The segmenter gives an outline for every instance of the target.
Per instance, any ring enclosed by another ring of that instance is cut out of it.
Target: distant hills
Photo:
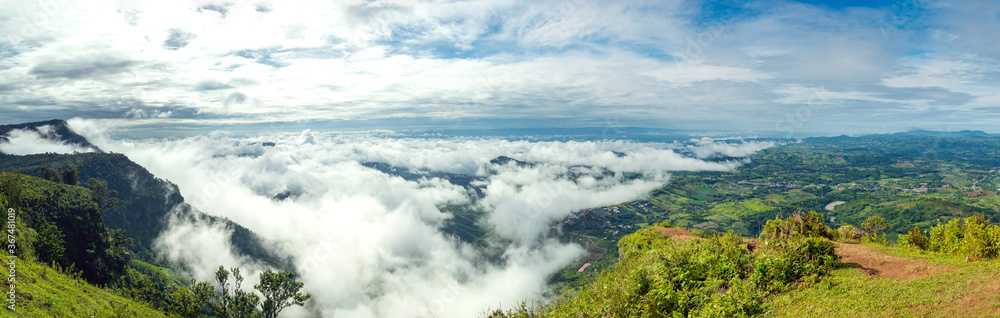
[[[991,134],[981,131],[961,130],[963,131],[941,131],[919,130],[911,130],[904,132],[890,134],[887,136],[921,136],[944,137],[996,137],[1000,135]]]
[[[814,137],[804,138],[807,140],[845,140],[853,138],[884,139],[911,138],[914,137],[952,138],[965,138],[969,137],[976,138],[999,138],[1000,134],[991,134],[981,131],[966,130],[958,131],[942,131],[920,130],[911,130],[904,132],[900,132],[888,134],[871,134],[859,136],[850,136],[846,135],[822,137]]]

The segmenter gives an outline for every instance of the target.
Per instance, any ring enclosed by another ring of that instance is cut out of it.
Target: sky
[[[671,129],[727,130],[784,135],[880,133],[915,129],[1000,131],[995,124],[1000,114],[1000,34],[1000,3],[993,1],[763,1],[741,0],[703,1],[474,0],[466,1],[272,1],[150,1],[0,0],[0,124],[55,119],[113,120],[136,134],[152,131],[159,135],[256,128],[264,125],[322,130],[355,129],[425,129],[575,127],[645,127]]]

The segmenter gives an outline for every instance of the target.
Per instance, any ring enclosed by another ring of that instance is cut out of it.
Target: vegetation
[[[917,227],[913,227],[910,232],[899,237],[898,244],[902,246],[907,246],[923,250],[960,255],[972,260],[995,259],[1000,255],[1000,226],[988,223],[982,215],[976,215],[963,219],[954,219],[945,224],[940,223],[929,229],[928,233],[924,233]]]
[[[747,241],[731,233],[716,234],[707,239],[686,242],[668,238],[659,232],[657,227],[647,227],[623,238],[619,243],[622,258],[617,266],[603,272],[597,280],[581,289],[574,295],[566,295],[550,305],[536,308],[524,307],[508,311],[494,310],[489,317],[743,317],[763,314],[766,310],[766,298],[778,292],[788,290],[800,282],[809,283],[817,282],[839,263],[830,239],[834,232],[822,223],[823,217],[815,212],[805,215],[795,214],[789,218],[769,221],[758,241]]]
[[[110,210],[117,204],[113,191],[107,189],[105,182],[92,178],[87,182],[94,190],[14,173],[0,173],[0,208],[14,208],[16,222],[12,231],[15,236],[18,280],[26,283],[18,284],[18,303],[29,308],[25,311],[52,316],[78,316],[127,317],[137,316],[154,317],[168,314],[189,317],[201,317],[204,308],[212,308],[218,317],[276,317],[281,310],[294,305],[303,305],[311,296],[299,292],[303,285],[292,272],[265,270],[260,277],[260,283],[254,287],[263,297],[262,301],[255,293],[239,290],[242,279],[237,268],[233,270],[235,286],[228,283],[229,272],[220,268],[220,293],[206,283],[191,282],[191,290],[183,287],[175,274],[170,270],[131,258],[128,248],[134,242],[121,230],[107,228],[103,223],[101,209]],[[56,287],[60,292],[44,297],[37,293]],[[100,290],[93,295],[81,296],[80,292],[89,294],[95,289]],[[67,301],[57,306],[51,303],[56,300]]]
[[[6,207],[12,207],[18,212],[17,217],[23,221],[24,227],[20,229],[32,237],[29,241],[33,241],[35,258],[44,263],[54,263],[63,268],[80,271],[83,278],[94,284],[105,285],[119,279],[125,272],[125,268],[130,258],[126,245],[130,241],[120,233],[112,232],[105,227],[96,203],[92,201],[90,191],[84,188],[62,184],[12,173],[0,173],[0,194]]]
[[[170,295],[171,305],[171,310],[184,317],[197,317],[202,306],[207,306],[217,317],[226,318],[275,318],[282,310],[291,306],[302,306],[312,295],[300,293],[303,284],[295,280],[294,274],[288,271],[274,272],[269,269],[260,274],[260,283],[253,287],[263,296],[263,300],[254,292],[241,290],[241,286],[244,279],[238,268],[226,269],[221,265],[216,274],[217,289],[207,282],[192,281],[189,289],[181,287],[173,290]]]
[[[979,262],[967,261],[964,256],[922,251],[907,247],[877,246],[880,252],[893,256],[924,261],[936,266],[944,266],[948,269],[923,278],[903,281],[875,276],[850,266],[843,266],[833,270],[821,283],[801,287],[792,292],[778,294],[768,300],[766,304],[773,317],[995,317],[1000,304],[996,282],[1000,279],[1000,262],[992,261]]]
[[[667,186],[652,191],[647,198],[603,208],[581,210],[562,224],[563,239],[587,246],[589,256],[549,279],[559,298],[550,304],[489,313],[494,317],[580,317],[753,316],[769,312],[777,316],[862,315],[926,316],[930,314],[991,315],[963,299],[975,299],[988,310],[1000,306],[1000,301],[967,290],[1000,279],[996,261],[1000,248],[1000,192],[1000,139],[970,132],[944,135],[916,133],[880,136],[817,138],[764,150],[738,170],[725,172],[676,172]],[[157,178],[121,154],[95,152],[70,154],[1,155],[0,174],[0,206],[17,209],[18,273],[18,302],[27,316],[163,316],[274,317],[285,308],[303,305],[309,298],[291,271],[265,271],[253,291],[243,291],[240,270],[219,268],[215,284],[185,280],[154,261],[151,242],[163,231],[167,214],[179,206],[184,216],[222,223],[233,230],[232,242],[237,252],[281,269],[288,264],[265,249],[255,234],[228,220],[203,215],[185,204],[175,185]],[[949,266],[952,270],[907,282],[870,277],[852,267],[840,265],[831,240],[877,245],[886,252]],[[443,231],[479,247],[488,233],[479,226],[483,211],[465,206],[445,205],[441,210],[452,214]],[[0,135],[12,129],[52,125],[52,133],[69,142],[96,149],[59,121],[0,126]],[[703,238],[679,242],[658,232],[671,223],[691,229]],[[369,167],[416,179],[427,175],[375,163],[365,163]],[[434,175],[468,187],[475,177],[440,173]],[[640,178],[639,174],[605,172],[605,177]],[[827,215],[791,213],[787,211],[824,211]],[[577,272],[583,262],[591,263],[587,271]],[[519,165],[531,164],[502,157]]]
[[[4,307],[0,311],[24,317],[167,317],[168,315],[145,303],[116,294],[112,291],[89,283],[72,270],[42,264],[28,257],[18,257],[16,267],[16,304],[14,312]],[[11,288],[7,278],[0,281],[0,288],[6,291]]]
[[[972,133],[937,134],[921,133],[856,137],[809,138],[800,143],[793,143],[764,150],[752,156],[751,161],[732,172],[674,172],[669,184],[650,192],[647,198],[603,208],[581,210],[562,224],[565,241],[584,235],[612,243],[642,227],[665,219],[676,225],[712,233],[730,232],[746,237],[758,236],[768,220],[787,216],[790,211],[824,211],[826,225],[837,226],[840,239],[851,242],[895,242],[898,236],[909,233],[913,227],[929,229],[939,221],[946,224],[952,220],[981,215],[988,222],[1000,222],[1000,155],[990,149],[1000,148],[1000,138]],[[596,273],[615,264],[615,254],[609,253],[591,265],[587,273],[574,273],[582,263],[573,263],[551,280],[560,286],[567,286],[556,293],[596,278]],[[870,220],[867,230],[862,224]]]
[[[58,119],[44,121],[5,125],[0,125],[0,136],[8,135],[13,130],[18,130],[33,129],[38,130],[39,127],[49,126],[49,130],[44,131],[48,133],[42,135],[49,135],[52,139],[60,140],[68,144],[78,146],[82,148],[87,148],[94,149],[99,151],[99,148],[90,143],[86,138],[74,132],[68,125],[66,121]]]
[[[68,124],[62,120],[47,121],[0,126],[0,137],[15,129],[34,129],[48,138],[94,150],[90,153],[15,155],[0,153],[0,172],[12,172],[39,177],[46,180],[75,186],[85,179],[93,195],[107,227],[125,231],[132,240],[131,253],[133,257],[152,263],[156,261],[153,251],[153,241],[165,228],[168,213],[179,206],[195,214],[201,214],[186,205],[176,186],[154,176],[146,169],[130,160],[122,154],[105,153],[69,128]],[[236,252],[276,268],[288,268],[287,260],[281,259],[263,247],[256,235],[245,228],[227,219],[204,215],[199,216],[213,223],[221,223],[233,231],[232,242]],[[89,183],[92,178],[98,183]]]

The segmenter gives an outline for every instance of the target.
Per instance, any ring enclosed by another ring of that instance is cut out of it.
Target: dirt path
[[[950,270],[949,266],[931,263],[920,259],[891,256],[873,247],[857,244],[834,242],[836,246],[835,252],[842,257],[842,263],[866,272],[870,275],[902,281],[906,281],[926,277],[938,272]],[[656,227],[655,230],[667,237],[684,242],[695,240],[702,240],[702,238],[694,236],[691,232],[683,228],[676,227],[670,228]],[[753,240],[744,239],[745,244],[753,244]]]
[[[678,240],[683,242],[687,242],[693,240],[701,240],[702,238],[694,236],[687,230],[683,228],[677,227],[666,228],[664,227],[656,227],[655,230],[667,237]]]
[[[920,259],[891,256],[873,247],[855,244],[835,242],[836,246],[836,253],[842,257],[841,262],[864,271],[870,275],[902,281],[906,281],[926,277],[938,272],[949,270],[949,266],[931,263]]]

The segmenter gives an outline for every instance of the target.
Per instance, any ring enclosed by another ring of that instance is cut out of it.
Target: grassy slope
[[[16,306],[13,312],[6,307],[9,303],[3,302],[0,316],[27,317],[167,317],[162,313],[146,305],[117,295],[105,289],[92,285],[81,278],[69,275],[44,264],[37,263],[34,257],[34,243],[37,233],[26,225],[27,212],[18,208],[18,218],[15,224],[19,254],[15,262],[15,275]],[[23,187],[23,195],[30,197],[48,186],[61,190],[59,197],[65,199],[52,204],[73,205],[66,200],[84,200],[89,204],[89,191],[81,187],[68,186],[31,177],[7,173],[0,173],[0,180],[12,178]],[[8,264],[0,264],[5,274],[0,279],[0,288],[5,301],[10,287],[6,274],[9,270]],[[4,191],[0,191],[0,209],[6,213],[8,201]],[[0,262],[8,262],[6,248],[0,252],[3,257]],[[81,208],[65,208],[71,211],[80,212]],[[35,198],[35,204],[41,204],[40,198]],[[84,222],[81,215],[77,215],[80,223]],[[53,199],[56,195],[49,195],[46,199]],[[7,239],[7,233],[3,232],[3,239]],[[78,205],[85,204],[73,201]]]
[[[115,295],[106,290],[65,274],[50,267],[27,260],[19,260],[16,267],[17,276],[16,289],[17,306],[15,311],[10,311],[5,307],[1,316],[24,317],[167,317],[166,315],[144,304]],[[5,278],[0,286],[5,291],[9,291],[9,286]],[[4,306],[8,305],[5,301]]]
[[[879,247],[889,255],[923,259],[929,262],[951,266],[952,270],[909,281],[902,281],[870,276],[857,269],[845,267],[832,271],[828,284],[817,284],[779,295],[770,301],[769,307],[776,317],[959,317],[988,317],[1000,315],[997,311],[1000,306],[1000,261],[965,261],[963,257],[896,247]]]

